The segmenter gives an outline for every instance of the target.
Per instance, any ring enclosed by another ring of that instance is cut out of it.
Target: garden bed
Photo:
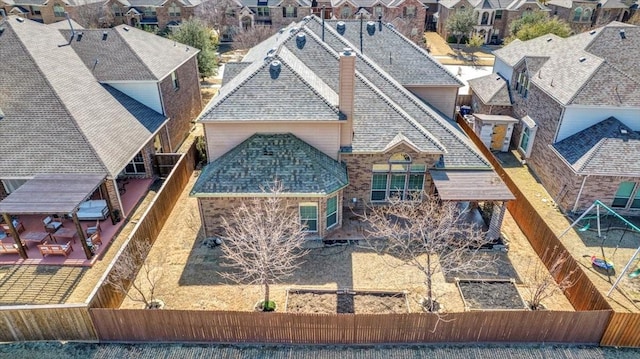
[[[285,312],[298,313],[307,313],[330,314],[338,313],[373,314],[408,313],[409,307],[406,292],[368,291],[334,290],[299,289],[288,289],[285,307]]]
[[[456,283],[459,289],[464,302],[466,310],[521,310],[527,309],[526,303],[521,296],[513,280],[457,280]]]

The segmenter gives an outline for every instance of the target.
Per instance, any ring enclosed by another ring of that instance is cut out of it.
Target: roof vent
[[[594,35],[596,32],[596,30],[592,30],[588,33],[591,35]]]
[[[376,23],[372,21],[368,21],[370,22],[367,22],[367,32],[370,36],[374,35],[376,27]]]
[[[351,56],[351,53],[352,49],[348,47],[345,47],[343,50],[343,55],[346,56]]]
[[[626,128],[622,128],[621,126],[620,131],[620,133],[624,135],[628,134],[628,132]]]
[[[311,19],[311,17],[309,14],[308,16],[306,16],[302,19],[306,21],[307,21]]]
[[[343,21],[339,21],[336,25],[336,28],[338,32],[340,35],[344,35],[344,34],[346,30],[346,25]]]
[[[17,21],[21,23],[25,22],[24,21],[24,19],[20,17],[17,17],[16,20]]]
[[[501,79],[500,75],[499,77],[498,75],[496,78],[497,81],[500,81]]]
[[[299,49],[303,49],[306,42],[306,36],[305,34],[301,32],[302,33],[298,33],[296,37],[296,44]]]
[[[626,39],[626,34],[624,29],[621,29],[619,32],[619,34],[621,38],[622,39]]]
[[[107,31],[103,31],[102,38],[103,41],[106,41],[108,36],[108,32]]]
[[[551,42],[552,40],[552,38],[550,37],[546,39],[546,42]]]
[[[123,27],[123,30],[128,32],[129,31],[129,27],[125,27],[127,26]]]
[[[277,60],[275,60],[270,63],[270,70],[269,68],[270,74],[272,79],[277,79],[281,71],[281,62]]]
[[[80,42],[83,36],[83,32],[79,32],[77,35],[76,41],[79,42]]]
[[[387,25],[390,29],[394,30],[395,28],[395,26],[391,23],[387,23]]]
[[[294,27],[289,30],[290,34],[292,34],[298,30],[298,28],[296,27]]]
[[[580,56],[579,61],[582,62],[586,61],[586,57],[581,57]]]
[[[281,34],[285,32],[285,28],[283,28],[279,30],[278,33]]]

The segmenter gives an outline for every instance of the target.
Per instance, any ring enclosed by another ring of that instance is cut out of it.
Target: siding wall
[[[141,81],[139,82],[128,82],[124,83],[120,82],[106,82],[106,83],[130,97],[134,99],[161,114],[163,114],[163,109],[161,103],[160,95],[158,91],[157,82],[145,82]]]
[[[610,117],[615,117],[633,130],[640,131],[640,108],[622,108],[618,107],[614,108],[570,106],[565,108],[565,112],[561,122],[558,133],[557,142]]]
[[[272,122],[268,123],[260,122],[262,123],[206,123],[204,124],[209,162],[213,161],[221,156],[251,136],[256,133],[291,133],[336,160],[339,149],[340,125],[338,122],[330,123],[293,123],[289,122],[275,123]]]
[[[407,86],[405,87],[415,95],[435,108],[450,118],[454,118],[454,113],[458,91],[458,87],[429,87]]]

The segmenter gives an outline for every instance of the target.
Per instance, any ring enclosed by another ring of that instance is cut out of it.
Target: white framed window
[[[318,232],[318,208],[317,203],[299,203],[299,209],[300,223],[303,227],[306,232]]]
[[[35,15],[40,15],[41,13],[41,7],[39,6],[31,6],[31,12]]]
[[[404,7],[404,16],[408,18],[414,18],[416,15],[416,7],[414,6],[408,6]]]
[[[517,81],[516,82],[515,86],[516,92],[517,92],[524,98],[526,98],[528,94],[530,86],[530,81],[529,76],[525,68],[523,70],[519,72]]]
[[[537,130],[537,126],[535,122],[529,116],[525,116],[522,120],[522,131],[518,147],[519,150],[524,156],[526,158],[530,157],[533,146],[533,144]]]
[[[4,179],[6,180],[2,180],[6,193],[9,194],[15,191],[16,190],[25,183],[27,182],[27,179]]]
[[[344,5],[341,9],[341,18],[348,18],[351,14],[351,9],[348,5]]]
[[[172,3],[169,7],[169,16],[174,17],[180,17],[181,15],[181,8],[179,7],[174,3]]]
[[[171,74],[171,80],[173,85],[173,89],[175,90],[179,89],[179,82],[177,73],[174,70]]]
[[[144,17],[155,17],[156,15],[156,9],[153,7],[145,7],[143,13]]]
[[[381,6],[376,6],[374,9],[375,18],[380,18],[378,17],[383,16],[383,7]]]
[[[326,219],[327,223],[326,225],[327,229],[328,229],[334,226],[338,223],[338,199],[337,195],[327,199],[326,208]]]
[[[57,4],[53,6],[54,16],[57,17],[65,17],[65,11],[63,6],[58,4]]]
[[[398,198],[402,200],[409,200],[416,199],[423,190],[426,168],[426,164],[412,164],[411,157],[404,153],[398,153],[391,156],[388,164],[374,164],[372,176],[371,194],[370,198],[372,202],[384,202],[391,198]]]
[[[591,19],[592,10],[589,8],[585,8],[582,15],[581,21],[584,22],[589,22]]]
[[[123,13],[121,7],[117,4],[113,4],[112,7],[112,11],[114,15],[114,16],[118,17],[123,16]]]
[[[292,5],[289,5],[283,8],[283,17],[288,18],[293,18],[297,17],[297,7],[296,7]]]
[[[262,17],[269,17],[270,15],[270,8],[268,7],[258,7],[257,10],[257,16]]]
[[[144,158],[141,152],[139,152],[125,168],[124,171],[125,174],[146,174],[144,162]]]
[[[582,13],[583,11],[581,7],[577,7],[574,11],[573,21],[575,22],[579,22],[582,16]]]
[[[503,11],[504,10],[496,10],[494,19],[497,20],[502,19]]]
[[[640,187],[636,182],[621,182],[614,196],[614,199],[612,203],[612,207],[619,208],[640,209]]]

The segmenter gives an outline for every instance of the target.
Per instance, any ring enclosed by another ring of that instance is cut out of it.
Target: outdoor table
[[[77,231],[73,229],[63,227],[63,228],[58,229],[56,232],[52,234],[53,240],[57,243],[58,243],[58,239],[67,239],[74,242],[75,244],[75,237],[77,233]],[[64,241],[59,242],[64,244]]]
[[[25,241],[26,242],[38,242],[36,243],[42,244],[46,241],[47,237],[53,241],[53,237],[51,237],[51,234],[47,232],[43,232],[29,231],[30,232],[25,232],[21,234],[20,235],[21,240]]]

